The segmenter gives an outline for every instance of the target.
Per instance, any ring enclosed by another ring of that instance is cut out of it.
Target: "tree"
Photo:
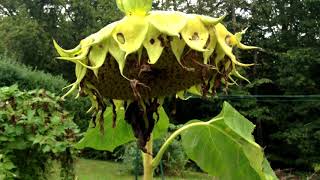
[[[0,43],[0,51],[13,58],[30,66],[56,74],[63,74],[67,79],[71,80],[70,71],[72,66],[55,60],[56,54],[51,46],[53,38],[59,39],[62,44],[67,48],[73,46],[79,39],[92,33],[97,29],[101,28],[112,21],[118,19],[120,14],[115,7],[115,2],[105,0],[93,1],[85,0],[87,1],[74,0],[70,1],[66,0],[56,0],[44,1],[40,0],[30,1],[23,1],[19,0],[13,1],[6,1],[4,0],[0,2],[0,37],[2,40]],[[110,11],[106,14],[106,9]],[[70,33],[65,33],[66,30]]]

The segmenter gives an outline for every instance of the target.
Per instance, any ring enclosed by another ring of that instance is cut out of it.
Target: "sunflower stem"
[[[143,180],[153,180],[153,168],[152,163],[153,159],[152,155],[153,147],[153,139],[151,134],[150,139],[147,143],[145,147],[147,151],[147,153],[144,153],[143,151],[143,159],[144,175]]]
[[[211,123],[215,121],[221,120],[224,118],[220,117],[217,117],[219,118],[212,119],[211,121],[203,122],[197,122],[185,125],[179,129],[174,132],[165,142],[161,147],[155,158],[153,159],[152,166],[154,170],[157,166],[158,166],[165,151],[166,151],[170,144],[172,144],[173,140],[179,135],[185,131],[193,127],[200,126],[206,126]]]

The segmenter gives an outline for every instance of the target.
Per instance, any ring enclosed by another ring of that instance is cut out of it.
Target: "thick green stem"
[[[212,122],[215,121],[222,119],[224,118],[217,118],[207,122],[199,122],[193,123],[186,125],[179,129],[174,132],[166,141],[162,146],[159,151],[155,158],[153,159],[152,164],[153,169],[155,169],[159,164],[162,157],[164,153],[172,142],[173,142],[174,139],[184,131],[192,127],[201,126],[206,126]]]
[[[150,140],[147,143],[145,149],[146,147],[147,153],[143,153],[143,161],[144,171],[144,175],[143,179],[146,180],[152,180],[153,178],[153,168],[152,164],[153,160],[152,154],[153,144],[153,139],[151,134]]]

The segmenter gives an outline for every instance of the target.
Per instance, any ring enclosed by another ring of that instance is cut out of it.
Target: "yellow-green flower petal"
[[[148,30],[148,24],[145,18],[146,17],[138,16],[126,16],[128,17],[123,18],[116,26],[112,34],[113,38],[117,42],[119,46],[122,51],[126,52],[125,58],[126,57],[130,54],[138,50],[141,46],[145,38],[145,36]]]
[[[143,45],[146,49],[148,54],[149,60],[149,64],[155,64],[160,57],[164,48],[164,38],[161,32],[154,27],[154,26],[150,24],[145,40],[143,43]]]
[[[151,10],[152,6],[152,0],[117,0],[117,5],[120,10],[128,15],[144,15],[149,11]]]
[[[216,56],[214,60],[215,65],[218,69],[219,67],[219,63],[223,60],[226,54],[225,53],[221,46],[217,43],[216,45],[215,52]],[[217,70],[220,71],[219,69]]]
[[[215,25],[221,22],[222,22],[222,20],[227,16],[225,15],[218,18],[214,18],[209,16],[201,15],[195,15],[206,25]]]
[[[108,49],[109,43],[108,45],[107,41],[105,41],[101,43],[91,47],[91,49],[89,55],[89,60],[91,67],[90,66],[86,67],[94,71],[94,73],[98,78],[98,69],[104,64],[108,51],[109,47]]]
[[[125,13],[124,4],[123,6],[123,1],[121,0],[116,0],[117,7],[120,8],[118,9]]]
[[[243,76],[235,69],[234,68],[230,74],[235,76],[240,79],[247,81],[249,83],[251,83],[248,79]]]
[[[71,94],[71,93],[79,87],[80,83],[85,76],[87,71],[87,68],[83,67],[81,64],[77,63],[76,66],[75,70],[76,78],[77,78],[76,82],[73,83],[71,89],[61,98],[63,99],[67,96]]]
[[[54,46],[60,56],[65,57],[72,57],[81,50],[81,48],[79,44],[76,48],[70,50],[66,50],[60,47],[55,40],[53,40]]]
[[[110,37],[114,29],[118,23],[119,22],[116,22],[112,23],[106,26],[99,31],[94,34],[93,35],[93,41],[91,45],[94,45],[102,42],[103,41],[104,41]]]
[[[243,35],[245,34],[248,28],[245,29],[240,32],[237,32],[235,35],[237,42],[238,40],[237,45],[237,47],[244,50],[259,49],[258,47],[245,45],[241,43]]]
[[[171,46],[171,48],[178,62],[181,64],[180,61],[181,63],[181,57],[184,51],[184,49],[186,45],[185,41],[182,39],[178,37],[173,37],[172,41],[170,42]]]
[[[221,23],[220,23],[215,26],[216,30],[216,34],[217,40],[220,46],[228,57],[229,57],[234,64],[241,66],[251,66],[255,64],[244,64],[236,60],[236,58],[232,51],[232,44],[238,44],[234,42],[235,37],[234,36],[234,35],[229,32]],[[225,41],[229,38],[231,38],[230,42],[232,43],[230,44],[229,42],[229,44]],[[229,46],[231,45],[231,47]]]
[[[241,42],[242,40],[243,35],[245,34],[248,28],[245,29],[240,32],[235,33],[235,36],[238,42]]]
[[[204,49],[209,36],[209,33],[207,29],[203,24],[200,19],[195,16],[189,16],[188,20],[186,25],[181,32],[183,38],[188,45],[190,47],[195,50],[200,51],[207,51]]]
[[[110,54],[114,57],[117,62],[118,63],[120,72],[123,77],[123,71],[125,66],[126,58],[125,60],[125,55],[126,53],[120,49],[116,41],[112,38],[110,38],[109,41],[109,50]]]
[[[234,84],[238,86],[239,86],[237,82],[232,78],[231,74],[229,74],[228,77],[233,83]]]
[[[173,36],[180,36],[179,34],[181,31],[185,26],[187,22],[186,14],[179,12],[158,11],[157,11],[150,12],[150,15],[148,15],[148,19],[149,23],[150,23],[161,32],[168,35]]]
[[[200,91],[201,88],[197,85],[191,87],[186,91],[188,92],[195,95],[200,96],[202,96],[201,89]]]
[[[207,43],[206,46],[207,46],[206,48],[208,51],[203,52],[204,64],[208,64],[209,59],[210,57],[213,53],[216,47],[217,43],[217,39],[213,30],[214,29],[210,30],[209,34],[209,38]]]
[[[255,49],[259,49],[259,47],[253,46],[251,46],[245,45],[240,42],[237,44],[237,47],[243,50],[250,50]]]
[[[176,98],[178,98],[182,100],[186,100],[185,93],[184,89],[183,91],[180,91],[176,93]]]

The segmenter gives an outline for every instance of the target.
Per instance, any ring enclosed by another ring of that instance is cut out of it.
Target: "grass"
[[[76,175],[78,180],[133,180],[135,179],[134,175],[131,175],[126,168],[124,164],[106,161],[102,161],[82,159],[78,159],[76,163]],[[201,173],[186,171],[185,171],[182,176],[176,177],[165,177],[165,180],[212,180],[213,178],[205,174]],[[59,178],[57,168],[56,168],[52,176],[49,180],[58,180]],[[161,180],[161,177],[156,177],[153,179],[157,180]],[[141,176],[137,179],[142,180]]]

